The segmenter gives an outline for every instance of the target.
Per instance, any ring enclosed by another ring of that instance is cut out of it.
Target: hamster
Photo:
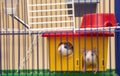
[[[96,67],[95,72],[94,72],[95,74],[98,70],[98,57],[97,50],[96,49],[90,50],[88,50],[84,49],[83,52],[83,64],[84,64],[83,68],[83,72],[85,72],[85,68],[86,68],[90,65],[94,67],[95,65]]]
[[[58,47],[58,50],[61,55],[66,56],[67,56],[73,53],[73,45],[69,42],[63,42],[65,43],[61,42]]]

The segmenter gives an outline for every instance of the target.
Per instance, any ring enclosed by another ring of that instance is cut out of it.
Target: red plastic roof
[[[82,23],[80,27],[83,28],[89,28],[87,27],[92,28],[90,27],[94,28],[101,27],[116,26],[117,24],[116,19],[114,14],[112,13],[95,13],[91,14],[87,14],[83,15],[83,18]]]
[[[93,14],[87,14],[83,16],[82,25],[81,24],[80,28],[92,28],[90,27],[94,28],[98,28],[97,27],[98,24],[98,27],[102,27],[115,26],[117,25],[115,17],[115,15],[111,13],[112,14],[106,13],[99,14],[101,13],[97,14],[95,13]],[[104,36],[109,37],[110,36],[114,36],[114,33],[110,32],[99,32],[93,31],[95,32],[91,31],[93,32],[88,31],[90,32],[86,31],[88,32],[80,31],[78,31],[74,33],[73,31],[52,31],[54,32],[49,32],[43,33],[43,35],[41,36],[46,37],[53,37],[68,36]]]
[[[114,36],[114,33],[110,32],[112,33],[108,32],[81,32],[83,31],[79,32],[75,32],[75,33],[72,31],[56,31],[52,32],[47,32],[42,34],[43,37],[59,37],[63,36],[61,37],[68,36],[89,36],[87,37],[93,36],[97,36],[95,37],[100,36],[109,37]]]

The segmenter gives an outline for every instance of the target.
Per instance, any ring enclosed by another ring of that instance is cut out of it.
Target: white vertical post
[[[72,0],[72,7],[73,19],[73,30],[75,33],[75,13],[74,8],[75,10],[74,5],[74,0]]]
[[[27,0],[27,10],[28,14],[27,12],[28,18],[28,25],[30,26],[30,15],[29,12],[30,14],[29,9],[30,11],[29,6],[29,0]],[[29,37],[30,39],[31,32],[30,31],[30,27],[29,28]]]
[[[29,12],[30,14],[29,9],[30,11],[29,6],[29,0],[27,0],[27,10],[28,14],[27,12],[28,18],[28,25],[31,25],[29,24],[30,22],[30,16]]]

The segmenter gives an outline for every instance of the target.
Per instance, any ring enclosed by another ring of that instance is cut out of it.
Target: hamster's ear
[[[81,51],[81,53],[85,53],[86,49],[84,48],[82,48]]]
[[[70,47],[73,47],[73,45],[69,42],[65,43]]]
[[[97,53],[97,48],[93,48],[93,51],[96,55]]]
[[[59,46],[64,43],[62,41],[61,43],[60,41]]]

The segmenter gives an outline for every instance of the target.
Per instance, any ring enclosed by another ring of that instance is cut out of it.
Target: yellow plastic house
[[[98,53],[98,60],[99,64],[98,62],[99,71],[107,70],[106,69],[107,64],[108,42],[108,38],[112,36],[114,36],[114,34],[108,31],[102,32],[104,31],[81,31],[79,30],[74,33],[73,31],[61,31],[47,32],[43,34],[43,37],[47,37],[47,42],[49,57],[49,63],[50,71],[82,71],[83,69],[83,64],[84,66],[83,60],[83,56],[82,49],[84,49],[84,48],[89,50],[93,48],[96,48]],[[61,56],[61,55],[58,51],[58,47],[61,42],[69,42],[73,45],[74,49],[74,50],[72,54],[68,56]],[[114,26],[116,22],[112,20],[113,21],[108,21],[108,19],[106,19],[107,18],[110,16],[107,14],[103,14],[105,15],[105,20],[103,25],[106,27],[107,26]],[[81,28],[89,28],[92,26],[88,25],[90,24],[90,17],[88,17],[87,20],[88,23],[87,22],[86,27],[84,23],[83,22]],[[95,25],[98,25],[97,27],[99,27],[97,28],[103,27],[99,24],[103,24],[102,23],[98,23],[102,20],[99,21],[97,24],[95,23],[91,25],[93,25],[92,28],[96,27]],[[91,66],[86,68],[87,71],[93,71],[91,70],[95,68],[91,68],[93,67]],[[102,17],[100,16],[99,15],[104,15],[102,14],[98,14],[97,17],[98,15],[98,19],[100,19],[99,17]],[[111,14],[111,18],[113,15],[114,14]],[[93,17],[96,15],[92,15]],[[95,18],[92,19],[95,20]],[[82,21],[85,22],[85,20]],[[87,18],[87,15],[86,16]]]

